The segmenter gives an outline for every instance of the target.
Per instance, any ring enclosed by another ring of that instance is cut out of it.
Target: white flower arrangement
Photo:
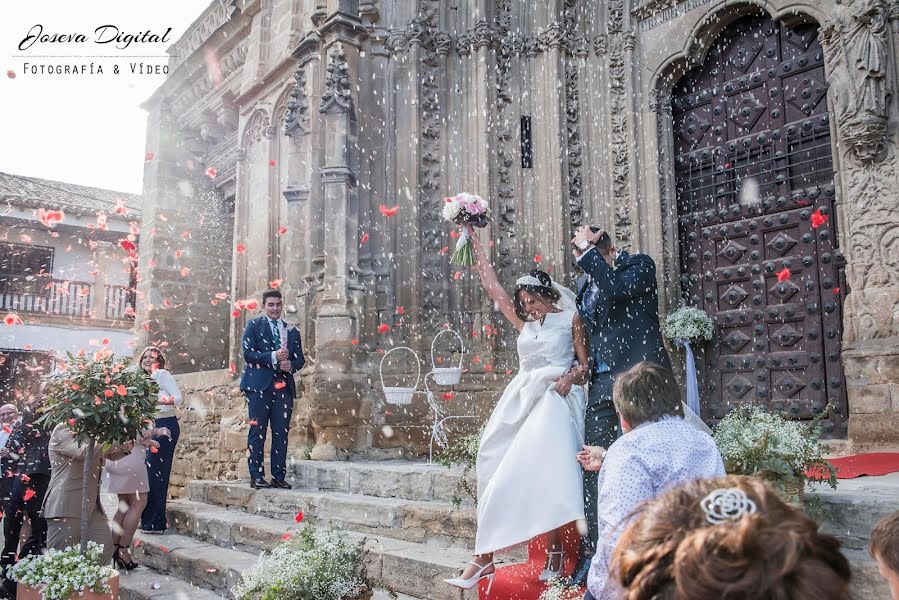
[[[372,588],[364,567],[365,549],[365,540],[351,545],[337,530],[321,531],[307,525],[297,536],[281,542],[271,553],[264,553],[253,567],[243,573],[241,580],[232,592],[239,600],[339,600],[367,597]]]
[[[469,225],[481,228],[486,226],[489,220],[488,205],[484,199],[477,195],[464,192],[451,197],[446,197],[442,212],[443,219],[463,227],[461,234],[457,242],[456,248],[450,260],[451,264],[470,266],[475,263],[475,258],[471,240],[465,226]]]
[[[580,600],[583,596],[580,587],[575,584],[570,578],[556,578],[549,581],[546,588],[540,595],[538,600]]]
[[[82,594],[88,590],[98,593],[107,593],[111,591],[108,580],[118,573],[114,568],[100,565],[103,546],[93,542],[88,542],[87,553],[82,555],[78,546],[73,546],[60,550],[48,549],[45,554],[25,557],[11,568],[11,577],[17,581],[35,588],[41,587],[41,599],[46,600],[64,600]]]
[[[688,341],[692,343],[708,341],[712,339],[714,331],[714,322],[708,314],[696,307],[682,307],[667,316],[664,331],[665,336],[672,341],[679,340]]]
[[[823,481],[836,488],[836,470],[823,456],[824,451],[819,441],[820,429],[818,425],[826,410],[809,424],[787,419],[777,414],[768,412],[756,406],[742,406],[731,411],[715,428],[713,436],[728,473],[760,476],[771,482],[786,496],[787,483],[800,490],[806,481]]]

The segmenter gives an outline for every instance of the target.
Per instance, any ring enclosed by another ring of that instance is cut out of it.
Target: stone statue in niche
[[[831,93],[841,136],[850,149],[853,156],[865,164],[875,161],[881,153],[887,131],[887,114],[891,97],[887,69],[889,52],[888,31],[888,13],[883,0],[837,0],[832,19],[821,28],[821,39],[826,51],[831,81]]]

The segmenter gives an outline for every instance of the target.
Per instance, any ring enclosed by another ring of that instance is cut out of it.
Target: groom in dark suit
[[[615,377],[641,361],[650,361],[670,369],[670,361],[662,340],[658,314],[658,298],[655,262],[646,254],[630,254],[616,249],[607,233],[595,226],[581,226],[572,240],[573,253],[583,274],[578,281],[577,306],[590,335],[591,369],[590,386],[585,419],[585,445],[608,448],[620,434],[619,422],[612,400],[612,393]],[[578,581],[585,581],[596,543],[597,529],[597,471],[584,473],[584,500],[589,533],[582,541],[581,559],[575,574]]]
[[[299,332],[294,328],[289,329],[282,319],[283,301],[281,293],[275,289],[263,293],[262,299],[264,315],[252,320],[247,324],[243,337],[243,350],[245,365],[240,385],[248,400],[250,425],[248,439],[251,486],[255,489],[272,487],[290,489],[290,485],[285,481],[288,433],[296,391],[293,374],[301,369],[305,363]],[[270,485],[264,478],[263,453],[267,429],[270,423],[272,433],[271,456],[272,481]]]

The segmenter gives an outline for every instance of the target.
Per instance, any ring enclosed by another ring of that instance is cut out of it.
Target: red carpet
[[[479,589],[479,599],[484,600],[537,600],[545,588],[545,583],[538,581],[538,577],[544,568],[546,557],[546,549],[543,537],[539,537],[531,541],[528,546],[528,561],[522,564],[498,568],[490,594],[486,595],[487,581],[481,581]],[[563,544],[565,551],[565,575],[571,575],[578,557],[580,537],[573,523],[565,528],[563,535]],[[582,598],[587,589],[583,589],[577,598]]]
[[[899,471],[899,453],[869,453],[830,459],[831,463],[837,468],[837,479],[850,479],[862,476],[880,476]]]

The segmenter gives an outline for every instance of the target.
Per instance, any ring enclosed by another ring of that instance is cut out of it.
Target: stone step
[[[287,479],[298,488],[313,491],[322,491],[429,502],[452,502],[462,470],[460,466],[447,467],[422,461],[389,460],[381,461],[321,461],[301,460],[293,463],[291,467],[293,476]],[[468,478],[473,482],[475,477],[473,471]],[[474,505],[469,498],[463,504]]]
[[[233,508],[238,508],[249,513],[290,522],[299,511],[303,511],[306,519],[314,524],[341,528],[376,536],[383,535],[407,541],[444,547],[473,548],[476,529],[476,514],[473,508],[456,508],[450,503],[434,501],[429,502],[334,492],[300,490],[253,490],[248,484],[207,481],[193,481],[188,484],[188,498],[192,501]],[[183,518],[179,502],[169,503],[169,518]]]
[[[822,525],[822,529],[838,537],[846,548],[866,550],[871,531],[878,521],[899,508],[899,472],[888,475],[879,477],[863,477],[852,479],[840,480],[835,491],[825,485],[817,485],[813,494],[819,501],[820,506],[812,508],[812,514]]]
[[[231,597],[204,588],[195,586],[180,579],[167,575],[161,574],[144,566],[130,572],[123,572],[120,576],[120,591],[119,600],[220,600]],[[371,600],[387,600],[391,597],[385,589],[375,589]],[[404,594],[398,594],[397,600],[423,600]]]
[[[224,593],[239,580],[240,573],[254,563],[261,551],[273,548],[294,523],[217,507],[182,501],[179,506],[185,518],[169,523],[178,533],[159,535],[138,534],[141,543],[135,548],[136,560],[161,573],[173,575],[190,583]],[[450,576],[466,565],[470,558],[469,552],[460,549],[442,548],[381,536],[375,538],[351,531],[343,532],[351,542],[368,537],[369,552],[367,562],[369,575],[380,584],[413,597],[446,600],[475,599],[477,595],[475,591],[462,592],[443,583],[443,579]]]
[[[849,561],[852,572],[852,576],[850,588],[851,596],[854,600],[884,600],[891,597],[889,586],[884,577],[880,575],[877,564],[865,550],[857,550],[846,548],[842,551]]]

